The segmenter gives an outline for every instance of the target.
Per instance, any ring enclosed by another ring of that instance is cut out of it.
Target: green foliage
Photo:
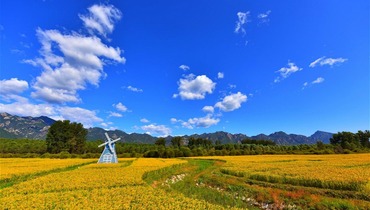
[[[63,121],[58,121],[53,124],[49,129],[46,138],[47,152],[52,153],[59,153],[65,151],[71,153],[75,153],[80,154],[84,152],[84,148],[86,140],[87,130],[82,127],[84,126],[80,123],[72,123],[67,120]]]
[[[276,154],[329,154],[338,153],[345,154],[370,152],[369,142],[368,139],[370,135],[369,131],[360,131],[356,134],[348,132],[343,132],[333,135],[332,144],[325,144],[320,141],[312,145],[271,145],[271,142],[262,140],[243,140],[243,144],[212,144],[212,141],[199,138],[189,138],[188,145],[184,145],[184,139],[180,137],[174,137],[171,141],[171,145],[163,145],[165,138],[159,138],[155,144],[126,143],[120,142],[116,142],[116,152],[119,157],[146,157],[155,158],[159,157],[163,158],[182,157],[200,156],[251,155]],[[40,157],[63,158],[67,157],[98,158],[103,150],[97,146],[105,142],[101,140],[84,142],[82,138],[79,141],[78,135],[72,135],[79,128],[83,129],[81,125],[73,124],[72,129],[65,129],[67,122],[59,122],[55,123],[56,127],[51,128],[47,140],[29,140],[25,139],[21,140],[4,139],[0,139],[0,157]],[[55,136],[56,140],[50,138]],[[250,141],[254,143],[250,145]]]
[[[347,154],[352,152],[356,152],[363,149],[370,148],[370,131],[368,130],[363,131],[359,131],[355,134],[350,132],[338,132],[337,134],[333,134],[333,136],[330,140],[331,144],[336,146],[335,151],[337,153],[343,153]]]
[[[155,143],[155,145],[161,146],[159,145],[165,146],[166,143],[165,138],[158,138]]]
[[[266,146],[271,145],[275,145],[277,144],[273,141],[269,140],[257,140],[249,139],[245,139],[240,142],[243,144],[251,144],[264,145]]]
[[[177,147],[181,147],[179,146],[183,145],[183,141],[182,137],[176,136],[178,137],[173,137],[171,140],[171,142],[172,146]]]
[[[46,145],[44,140],[39,140],[19,139],[15,140],[11,139],[0,139],[0,153],[5,154],[13,153],[14,154],[24,154],[28,153],[43,154],[46,152]]]

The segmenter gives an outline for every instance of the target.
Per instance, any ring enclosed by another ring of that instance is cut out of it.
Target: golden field
[[[186,196],[182,193],[154,185],[150,185],[142,179],[144,174],[176,165],[180,165],[177,170],[185,169],[189,159],[129,158],[121,158],[119,164],[96,164],[96,160],[72,159],[0,159],[1,169],[0,209],[230,209],[232,207],[213,204],[204,200]],[[224,163],[215,167],[209,176],[214,176],[220,173],[257,181],[323,189],[360,193],[370,197],[370,154],[357,154],[355,155],[277,155],[200,157],[195,159],[215,159],[224,161]],[[16,181],[12,183],[12,178],[17,177]],[[366,198],[363,203],[368,206]],[[23,175],[24,179],[17,179]],[[56,167],[62,170],[55,171]],[[40,174],[43,170],[46,173]]]
[[[30,174],[38,172],[47,171],[53,169],[61,168],[90,162],[96,160],[88,159],[52,159],[32,158],[28,159],[22,158],[0,158],[0,164],[1,168],[0,173],[0,179],[10,178],[14,175],[21,175]]]
[[[360,182],[367,183],[370,178],[370,154],[351,154],[349,155],[274,155],[252,156],[229,156],[211,157],[214,159],[225,160],[226,164],[222,168],[229,170],[244,172],[247,176],[253,174],[260,174],[287,177],[309,179],[315,178],[324,181],[353,182]]]
[[[145,172],[151,171],[177,164],[186,163],[186,160],[174,159],[133,159],[120,159],[120,164],[92,164],[80,167],[74,170],[57,173],[53,173],[23,182],[1,190],[0,203],[0,209],[222,209],[224,207],[210,204],[205,201],[198,200],[185,197],[181,194],[166,192],[160,189],[156,189],[144,183],[142,177]],[[126,161],[133,161],[128,167]],[[17,160],[21,165],[22,159]],[[1,167],[7,168],[5,163]],[[76,160],[68,160],[73,162]]]

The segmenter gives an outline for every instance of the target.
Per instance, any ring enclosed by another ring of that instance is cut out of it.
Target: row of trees
[[[161,157],[165,158],[176,157],[205,156],[245,155],[276,154],[333,154],[335,150],[335,146],[333,145],[319,143],[312,145],[272,145],[250,144],[213,144],[208,147],[204,147],[203,145],[195,146],[187,146],[183,145],[177,146],[169,145],[169,146],[153,144],[140,144],[117,142],[115,148],[119,157]],[[54,154],[57,152],[49,152],[44,140],[22,140],[0,139],[0,152],[4,157],[4,154],[21,154],[26,155],[31,153],[35,156],[39,156],[50,157],[50,154]],[[103,149],[97,146],[104,142],[100,140],[98,141],[91,141],[85,142],[82,153],[70,153],[66,148],[57,154],[74,154],[73,157],[87,157],[85,158],[99,157]]]
[[[340,132],[336,134],[335,133],[331,139],[330,138],[330,143],[334,145],[339,146],[344,150],[349,150],[353,151],[364,148],[370,148],[370,131],[368,130],[363,131],[358,131],[357,133],[345,132]]]
[[[334,134],[330,141],[331,144],[325,144],[319,141],[313,145],[276,145],[273,141],[267,140],[257,140],[245,139],[237,144],[222,144],[217,140],[214,144],[211,140],[199,138],[193,138],[185,139],[181,137],[173,137],[169,143],[163,138],[158,138],[154,144],[129,144],[120,142],[116,143],[116,152],[121,157],[162,157],[166,158],[175,157],[225,155],[247,155],[270,154],[326,154],[339,153],[366,152],[370,152],[370,132],[368,131],[359,131],[355,134],[350,132],[341,132]],[[40,140],[8,140],[4,139],[0,140],[0,152],[3,154],[24,154],[31,153],[39,155],[50,154],[75,154],[86,157],[98,157],[103,149],[97,147],[104,141],[86,141],[87,130],[79,123],[72,123],[67,120],[65,121],[58,121],[51,126],[46,137],[46,141]]]

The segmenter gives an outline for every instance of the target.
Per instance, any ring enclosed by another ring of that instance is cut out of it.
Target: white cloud
[[[274,81],[275,83],[279,82],[284,79],[288,77],[292,74],[294,73],[302,70],[302,68],[300,68],[292,62],[288,62],[288,67],[282,67],[280,70],[276,71],[276,72],[280,73],[280,77],[277,77]]]
[[[212,106],[205,106],[201,109],[205,112],[212,113],[214,112],[214,107]]]
[[[245,27],[244,29],[244,25],[248,22],[248,17],[250,13],[249,11],[247,12],[238,12],[237,14],[238,18],[238,22],[237,20],[236,25],[234,31],[236,33],[240,33],[245,34],[246,32]]]
[[[145,123],[149,123],[150,121],[148,119],[144,118],[143,117],[140,121],[140,122]]]
[[[210,94],[212,93],[214,88],[215,88],[216,83],[215,83],[205,75],[201,75],[196,77],[192,74],[190,74],[185,77],[178,82],[179,88],[178,86],[179,94],[174,94],[174,98],[178,97],[179,96],[184,100],[189,100],[204,99],[206,94]]]
[[[312,68],[317,66],[318,65],[322,66],[326,65],[333,66],[335,64],[337,64],[342,63],[347,61],[349,59],[341,58],[327,58],[324,56],[322,57],[321,57],[311,63],[310,63],[309,67],[311,67]]]
[[[86,127],[90,127],[94,125],[92,124],[103,122],[101,118],[97,117],[97,112],[89,110],[78,107],[65,107],[67,106],[62,107],[54,105],[48,104],[34,104],[27,102],[23,101],[21,102],[16,102],[8,104],[0,104],[0,112],[5,112],[16,115],[23,116],[33,116],[31,117],[47,116],[52,118],[56,120],[69,120],[75,122],[82,123]]]
[[[124,112],[128,111],[127,107],[120,102],[118,104],[114,105],[113,106],[118,110],[122,112]]]
[[[317,78],[317,79],[312,82],[312,84],[318,84],[324,82],[324,78],[320,77]]]
[[[182,122],[182,126],[189,129],[193,129],[195,127],[200,127],[207,128],[213,125],[215,125],[221,120],[217,118],[213,118],[210,114],[206,116],[201,118],[192,118],[185,122]]]
[[[180,121],[175,118],[171,118],[170,120],[172,124],[174,124]]]
[[[114,62],[125,63],[125,58],[120,56],[121,52],[119,47],[114,48],[105,44],[97,36],[88,36],[75,32],[63,34],[57,30],[47,30],[37,29],[36,34],[41,44],[40,57],[33,59],[22,60],[24,62],[34,66],[38,66],[44,69],[41,75],[37,77],[32,87],[35,91],[31,93],[31,96],[48,102],[62,104],[68,102],[80,102],[81,100],[76,91],[85,89],[88,83],[98,87],[101,77],[107,76],[103,70],[104,65]],[[111,32],[113,29],[112,21],[118,13],[114,7],[109,5],[105,6],[95,5],[89,8],[91,15],[90,17],[84,16],[79,16],[87,20],[95,17],[97,21]]]
[[[84,126],[85,127],[92,127],[94,123],[98,122],[102,122],[104,121],[100,118],[96,116],[96,112],[78,107],[61,107],[57,109],[58,113],[65,119],[67,119],[74,122],[82,123]]]
[[[303,88],[301,89],[305,89],[305,88],[315,84],[319,84],[324,82],[326,80],[324,78],[320,77],[319,77],[313,81],[309,83],[310,82],[306,82],[303,84]]]
[[[89,12],[89,14],[85,15],[79,15],[80,18],[83,22],[85,27],[90,30],[91,33],[95,31],[99,33],[101,35],[105,37],[106,37],[107,33],[112,33],[114,29],[114,26],[115,22],[121,19],[122,13],[116,8],[112,5],[94,5],[88,8]]]
[[[131,86],[128,86],[127,89],[134,92],[143,92],[143,90],[142,89]]]
[[[185,71],[189,70],[190,68],[190,67],[186,65],[183,65],[179,66],[179,68]]]
[[[109,117],[123,117],[123,115],[119,113],[115,112],[109,112]]]
[[[223,111],[228,112],[238,109],[241,107],[241,103],[246,102],[247,100],[247,96],[239,92],[238,93],[229,95],[223,98],[224,99],[220,102],[216,102],[215,106]]]
[[[161,125],[151,124],[149,125],[141,126],[141,129],[145,131],[149,134],[152,135],[163,136],[167,136],[171,134],[171,129],[165,126],[166,125]]]
[[[28,83],[29,82],[22,80],[17,79],[19,78],[12,78],[8,80],[0,80],[0,95],[3,99],[7,100],[14,99],[16,100],[21,98],[23,98],[17,95],[20,94],[29,88]]]
[[[224,73],[222,72],[218,72],[218,79],[220,79],[224,78]]]
[[[32,104],[28,102],[18,102],[18,101],[13,103],[5,104],[0,103],[0,112],[6,112],[14,115],[25,116],[31,116],[35,117],[44,116],[53,116],[57,113],[54,106],[49,104]]]
[[[269,10],[264,13],[257,14],[259,15],[257,16],[261,23],[265,23],[269,22],[269,16],[271,12],[271,10]]]
[[[80,100],[77,94],[77,90],[85,89],[87,84],[91,84],[98,86],[101,77],[104,75],[103,68],[104,63],[100,56],[119,62],[125,62],[124,58],[119,56],[121,52],[119,48],[109,47],[102,43],[100,39],[96,37],[87,37],[75,34],[71,35],[62,35],[59,31],[53,30],[49,30],[43,31],[39,28],[37,31],[42,47],[41,54],[44,58],[39,58],[32,60],[25,60],[26,63],[43,67],[45,70],[41,75],[36,78],[36,81],[33,87],[36,91],[32,93],[32,96],[52,103],[75,102],[79,102]],[[52,51],[51,45],[54,45],[60,50],[64,57],[56,56]]]

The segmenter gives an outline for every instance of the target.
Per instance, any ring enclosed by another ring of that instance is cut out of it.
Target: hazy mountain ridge
[[[308,137],[303,135],[291,134],[287,134],[281,131],[273,133],[269,135],[263,134],[248,137],[246,134],[232,134],[227,132],[217,131],[219,132],[188,135],[182,136],[186,140],[190,138],[190,137],[207,139],[213,142],[219,141],[224,144],[227,143],[237,143],[247,138],[258,140],[271,140],[280,145],[314,144],[319,140],[325,143],[328,143],[333,134],[328,132],[320,131],[315,132],[314,134]],[[45,139],[48,129],[48,128],[56,121],[48,117],[43,116],[39,117],[21,117],[4,113],[0,113],[0,138],[14,138],[19,139],[23,138],[34,139]],[[145,134],[140,134],[136,133],[128,134],[126,132],[119,130],[115,130],[107,131],[102,128],[95,127],[88,130],[87,140],[105,140],[104,132],[108,132],[109,136],[115,139],[120,137],[124,143],[146,143],[153,144],[158,138]],[[170,136],[165,138],[168,144],[172,137]]]
[[[41,139],[45,139],[47,132],[50,127],[55,121],[52,119],[44,116],[40,117],[21,117],[13,115],[6,113],[0,113],[0,133],[1,137],[6,138],[18,138]]]

